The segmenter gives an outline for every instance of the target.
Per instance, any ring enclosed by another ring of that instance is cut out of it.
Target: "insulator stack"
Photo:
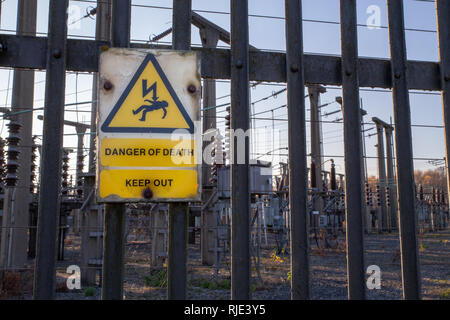
[[[225,117],[225,155],[226,159],[230,160],[231,158],[231,120],[230,107],[227,107],[226,110],[227,113]]]
[[[92,159],[92,163],[91,166],[88,165],[89,168],[88,169],[89,172],[95,172],[96,168],[97,157],[96,152],[93,152],[93,153],[89,155]],[[96,137],[91,135],[91,139],[95,140],[93,142],[94,150],[97,145],[97,139]]]
[[[4,141],[1,137],[0,140],[0,193],[2,193],[4,192],[4,188],[5,170],[5,165],[6,167],[5,160],[5,154],[4,150],[5,146],[5,139]]]
[[[419,200],[422,201],[424,200],[424,197],[423,186],[422,183],[419,187]]]
[[[389,206],[390,206],[390,189],[388,185],[386,188],[386,205]]]
[[[333,160],[331,160],[330,178],[330,186],[331,190],[337,190],[337,186],[336,175],[335,165]]]
[[[36,176],[36,170],[37,166],[36,164],[37,154],[37,150],[38,146],[36,144],[36,136],[34,136],[33,139],[33,143],[31,149],[31,161],[30,180],[30,193],[32,193],[33,194],[35,190],[35,186],[34,184]]]
[[[225,156],[223,138],[220,134],[218,131],[215,137],[213,142],[214,146],[212,154],[213,156],[213,163],[211,167],[211,176],[210,183],[212,184],[216,184],[217,182],[218,168],[224,165],[225,163]]]
[[[78,157],[77,155],[77,182],[76,180],[77,188],[77,194],[80,198],[82,196],[83,192],[83,179],[81,176],[82,171],[83,173],[84,165],[84,160],[85,156],[82,151],[81,153]]]
[[[70,179],[68,185],[68,186],[72,187],[70,186],[73,186],[73,175],[70,175]]]
[[[381,205],[381,198],[380,185],[378,184],[376,185],[377,201],[377,206],[380,207]]]
[[[18,178],[17,173],[19,165],[18,163],[18,159],[20,152],[18,147],[20,140],[19,133],[21,126],[18,122],[12,121],[7,125],[9,128],[9,135],[7,139],[8,148],[7,153],[6,176],[5,180],[6,186],[11,187],[16,186]]]
[[[366,201],[366,205],[368,206],[372,206],[372,196],[369,183],[365,183],[365,189]]]
[[[69,162],[69,151],[64,149],[63,151],[62,166],[62,189],[61,193],[63,196],[67,196],[68,192],[68,176]]]

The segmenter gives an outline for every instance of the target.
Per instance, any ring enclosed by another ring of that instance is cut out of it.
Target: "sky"
[[[286,162],[287,133],[286,108],[278,108],[286,104],[286,92],[282,93],[262,101],[256,102],[286,87],[283,83],[262,83],[251,89],[251,113],[267,112],[259,115],[269,120],[252,120],[252,126],[258,130],[254,137],[252,150],[255,158],[271,161],[276,173],[279,162]],[[427,159],[443,159],[445,151],[442,124],[442,100],[439,92],[410,91],[411,119],[412,125],[429,125],[438,127],[412,127],[414,158],[423,158],[414,161],[415,169],[423,170],[436,168]],[[303,11],[304,49],[305,53],[340,56],[339,0],[303,0]],[[438,61],[435,4],[429,1],[404,0],[408,60]],[[262,50],[275,51],[285,51],[285,41],[284,0],[249,0],[249,20],[250,44]],[[389,58],[389,43],[387,25],[386,0],[357,0],[358,22],[358,48],[360,57]],[[172,21],[172,0],[133,0],[131,38],[133,42],[148,42],[150,38],[170,28]],[[371,119],[377,117],[389,123],[393,116],[392,96],[390,91],[361,87],[360,94],[363,105],[368,114],[364,119],[366,129],[373,127]],[[95,32],[95,16],[77,20],[97,4],[93,1],[70,1],[69,18],[69,37],[93,39]],[[342,123],[322,123],[324,161],[334,158],[338,173],[344,173]],[[226,30],[230,30],[230,6],[227,0],[192,0],[193,10]],[[87,73],[68,73],[66,87],[66,103],[92,102],[92,75]],[[17,0],[5,0],[2,5],[0,33],[14,33],[16,26]],[[0,107],[10,107],[13,70],[2,68],[0,72]],[[377,169],[376,152],[377,136],[366,136],[375,133],[373,129],[365,133],[368,175],[376,175]],[[75,121],[90,123],[90,103],[66,107],[65,119]],[[322,108],[322,114],[339,110],[340,106],[335,102],[335,97],[341,95],[341,88],[329,86],[326,93],[321,96],[321,104],[331,103]],[[48,20],[48,0],[38,0],[37,36],[46,36]],[[45,72],[37,71],[35,84],[34,108],[44,107]],[[218,105],[229,102],[230,85],[228,81],[217,80],[217,89]],[[65,126],[64,146],[70,148],[77,146],[74,128]],[[40,136],[43,122],[36,118],[43,111],[34,111],[33,133]],[[381,29],[367,28],[367,22],[373,22],[374,8],[379,11]],[[192,46],[201,46],[198,28],[192,26]],[[218,109],[218,127],[223,128],[225,111],[223,107]],[[341,112],[321,118],[327,122],[342,118]],[[7,130],[4,120],[0,120],[0,136],[7,137]],[[75,152],[71,156],[71,174],[74,174]],[[163,44],[170,44],[170,35],[159,42]],[[309,99],[306,99],[307,119],[309,119]],[[306,142],[310,141],[308,123]],[[220,47],[230,47],[224,43],[219,42]],[[329,161],[323,165],[329,171]],[[260,156],[271,151],[271,156]],[[89,146],[88,135],[84,145]]]

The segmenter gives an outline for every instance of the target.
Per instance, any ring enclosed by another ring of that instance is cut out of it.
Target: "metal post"
[[[187,204],[182,202],[183,203],[173,203],[169,204],[168,229],[169,229],[168,240],[168,282],[167,291],[169,300],[185,300],[186,297],[187,262],[187,250],[188,230],[187,217],[188,219],[189,208]]]
[[[286,22],[286,56],[287,76],[288,110],[289,164],[289,197],[291,221],[290,237],[291,253],[291,299],[310,299],[309,265],[309,235],[308,231],[309,223],[307,205],[307,175],[305,102],[304,97],[305,88],[304,83],[302,24],[302,5],[301,0],[285,0]]]
[[[125,218],[126,218],[125,203],[106,203],[105,206],[104,229],[104,243],[102,279],[102,300],[123,300],[124,260],[125,228],[126,223]]]
[[[215,234],[217,231],[217,222],[215,213],[211,208],[207,207],[202,209],[201,216],[201,258],[202,264],[209,265],[213,265],[215,253],[211,250],[214,245]],[[212,79],[203,79],[203,108],[207,110],[203,110],[203,133],[210,129],[216,128],[216,108],[208,108],[216,105],[216,81]],[[202,184],[203,190],[202,195],[203,203],[209,200],[213,193],[213,187],[210,181],[212,177],[211,174],[211,166],[203,163],[202,168]],[[219,33],[210,27],[206,27],[199,29],[203,47],[208,48],[216,48],[219,38]],[[211,142],[205,141],[203,145],[203,149]]]
[[[347,262],[348,292],[348,299],[365,299],[365,285],[363,231],[363,201],[362,184],[363,180],[361,154],[361,119],[359,101],[358,49],[356,0],[340,0],[340,7],[341,39],[342,61],[343,113],[344,126],[345,164],[345,175],[346,179],[345,186],[346,216]]]
[[[378,196],[380,200],[380,206],[379,208],[381,216],[381,225],[378,226],[380,231],[386,231],[388,227],[387,215],[386,200],[386,170],[385,159],[383,129],[383,125],[377,121],[377,118],[372,118],[376,125],[377,135],[377,152],[378,162],[379,194]]]
[[[450,5],[449,1],[443,0],[437,0],[436,3],[438,26],[439,45],[440,69],[442,92],[443,114],[445,130],[446,156],[446,167],[447,185],[448,195],[450,195],[450,40],[449,42],[450,34],[450,28],[449,24],[450,14]]]
[[[181,203],[170,203],[168,211],[169,218],[168,227],[169,231],[168,246],[168,291],[167,296],[169,300],[177,300],[186,299],[187,261],[188,218],[189,206],[185,201]],[[192,4],[191,0],[173,0],[173,50],[189,50],[191,43],[191,14]]]
[[[249,239],[250,229],[250,193],[249,176],[250,168],[249,163],[250,153],[249,138],[245,137],[245,150],[239,150],[232,133],[231,140],[231,207],[232,211],[231,232],[231,299],[244,300],[251,298],[250,287],[250,243]],[[233,133],[239,129],[246,133],[249,128],[250,123],[249,106],[249,51],[248,0],[231,0],[230,4],[231,10],[231,128]],[[238,159],[245,158],[245,163],[238,163]],[[243,158],[241,152],[245,153]]]
[[[125,235],[125,217],[126,215],[124,203],[105,203],[104,222],[103,266],[102,272],[103,276],[102,283],[102,300],[119,300],[123,298],[124,259]],[[129,47],[130,39],[131,9],[131,0],[113,0],[112,7],[112,45],[115,47]]]
[[[392,136],[393,128],[392,126],[385,126],[386,150],[387,174],[387,185],[389,188],[389,192],[390,204],[389,209],[390,215],[389,213],[390,219],[390,229],[397,229],[397,206],[396,187],[394,171],[393,154]]]
[[[393,87],[393,95],[396,149],[397,179],[399,211],[399,230],[403,288],[403,295],[404,299],[421,299],[419,260],[417,247],[416,226],[415,201],[414,190],[414,175],[410,110],[409,96],[407,78],[407,61],[404,22],[403,1],[393,0],[387,0],[388,11],[389,33],[391,61],[391,75]]]
[[[63,131],[65,87],[66,53],[67,31],[67,16],[68,0],[51,0],[49,8],[49,19],[47,53],[45,100],[44,113],[43,135],[41,165],[41,180],[39,196],[37,251],[34,284],[34,299],[54,299],[56,280],[56,246],[58,218],[60,208],[61,166],[63,139]]]
[[[111,0],[97,0],[96,21],[96,41],[111,41]],[[95,73],[93,77],[93,83],[92,100],[90,132],[91,132],[90,139],[89,159],[88,166],[88,173],[95,173],[95,165],[96,143],[96,136],[92,133],[96,132],[97,111],[98,77],[98,73]]]

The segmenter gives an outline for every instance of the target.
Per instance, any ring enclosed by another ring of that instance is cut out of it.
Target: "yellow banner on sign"
[[[101,142],[101,148],[100,161],[102,166],[107,167],[196,167],[195,159],[196,149],[194,140],[147,139],[132,139],[110,138],[104,138]]]
[[[100,174],[99,189],[101,198],[105,199],[109,197],[113,198],[118,197],[122,199],[144,199],[143,194],[148,187],[151,190],[152,196],[149,200],[166,199],[183,199],[196,198],[198,191],[197,170],[102,170]]]

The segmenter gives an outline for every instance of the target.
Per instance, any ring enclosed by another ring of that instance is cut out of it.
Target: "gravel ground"
[[[450,299],[450,230],[419,235],[419,249],[420,255],[423,299]],[[402,298],[401,273],[398,233],[372,234],[365,237],[365,266],[376,265],[381,268],[381,289],[367,290],[367,299],[379,299],[394,300]],[[318,249],[314,240],[311,238],[311,293],[313,299],[338,300],[347,298],[346,269],[346,260],[344,238],[339,239],[341,245],[339,249]],[[224,262],[216,278],[214,268],[200,265],[199,241],[197,237],[197,244],[189,246],[188,293],[188,299],[197,300],[223,300],[230,299],[229,284],[229,260]],[[274,246],[261,249],[261,278],[253,267],[252,294],[253,299],[270,300],[290,299],[289,276],[289,255],[275,255]],[[151,300],[166,299],[166,289],[163,282],[153,287],[147,284],[145,278],[150,276],[150,242],[140,241],[127,244],[127,259],[124,291],[125,299],[147,299]],[[57,287],[57,299],[100,299],[100,288],[95,288],[68,291],[64,285],[68,275],[64,273],[67,266],[79,262],[79,237],[70,234],[67,241],[65,261],[58,262]],[[5,298],[11,299],[31,299],[31,287],[28,282],[19,295],[10,295]],[[30,271],[27,278],[32,284],[32,272]]]

